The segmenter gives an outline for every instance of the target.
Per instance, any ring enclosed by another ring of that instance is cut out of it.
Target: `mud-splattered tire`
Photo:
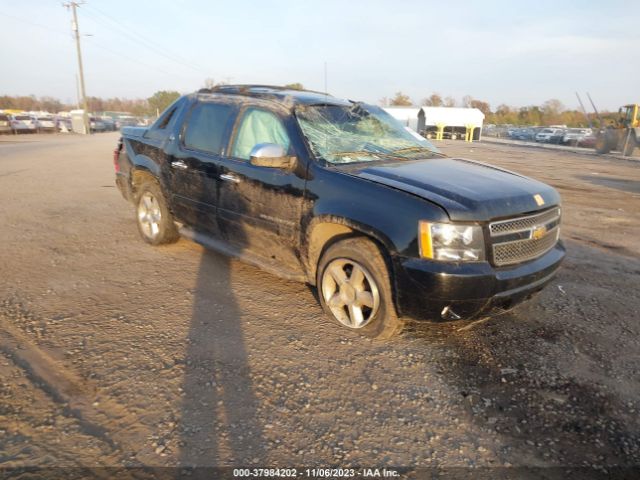
[[[637,145],[636,138],[632,131],[629,136],[628,140],[624,149],[623,155],[626,156],[630,156],[634,153],[633,152]]]
[[[174,223],[172,215],[168,208],[166,201],[159,185],[154,180],[145,180],[136,190],[136,195],[135,208],[137,225],[141,236],[148,244],[157,245],[171,243],[177,241],[179,237],[177,229]]]
[[[317,271],[317,284],[320,301],[324,311],[340,325],[371,338],[386,339],[396,335],[402,331],[403,325],[395,310],[390,280],[390,272],[388,264],[381,249],[373,242],[362,237],[354,237],[340,241],[330,246],[321,257]]]

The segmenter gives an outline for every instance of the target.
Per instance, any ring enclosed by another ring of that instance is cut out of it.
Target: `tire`
[[[607,140],[607,136],[604,132],[600,134],[599,134],[596,139],[595,148],[596,153],[601,154],[608,154],[610,151],[610,147]]]
[[[629,136],[626,146],[623,153],[624,156],[631,156],[637,144],[635,136],[632,132]],[[623,144],[623,149],[624,147],[624,142]]]
[[[137,188],[135,197],[136,217],[136,221],[140,235],[142,236],[143,240],[152,245],[156,245],[172,243],[178,240],[179,236],[177,229],[174,223],[172,214],[169,210],[164,196],[158,183],[152,180],[146,180]]]
[[[354,237],[342,240],[330,246],[324,253],[319,261],[316,280],[320,302],[325,312],[340,325],[371,338],[382,340],[390,338],[400,333],[404,324],[395,311],[390,280],[390,269],[380,248],[371,241],[362,237]]]

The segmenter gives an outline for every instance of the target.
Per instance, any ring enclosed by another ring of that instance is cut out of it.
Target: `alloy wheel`
[[[138,204],[138,220],[143,234],[152,241],[159,235],[162,216],[160,206],[157,200],[153,194],[147,191],[141,197]]]
[[[331,261],[323,271],[321,286],[321,293],[326,304],[336,319],[345,326],[354,329],[358,329],[367,325],[375,316],[380,305],[380,293],[374,279],[362,265],[350,259],[340,258]]]

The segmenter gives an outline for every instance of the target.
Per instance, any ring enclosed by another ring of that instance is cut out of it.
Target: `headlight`
[[[459,262],[464,261],[483,261],[485,257],[485,252],[482,227],[474,225],[459,225],[447,223],[432,223],[424,221],[419,221],[419,235],[420,257],[441,261]]]

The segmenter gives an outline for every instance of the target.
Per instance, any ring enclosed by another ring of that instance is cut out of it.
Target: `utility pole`
[[[579,92],[575,92],[577,98],[579,102],[581,108],[589,125],[589,127],[593,129],[593,125],[591,120],[586,110],[578,93]]]
[[[76,2],[73,1],[63,4],[67,9],[71,8],[73,15],[72,29],[74,32],[76,42],[79,73],[79,79],[80,93],[83,109],[83,117],[84,133],[89,134],[90,132],[90,126],[88,112],[88,107],[86,95],[84,78],[82,58],[80,42],[80,37],[76,9],[80,5]]]

